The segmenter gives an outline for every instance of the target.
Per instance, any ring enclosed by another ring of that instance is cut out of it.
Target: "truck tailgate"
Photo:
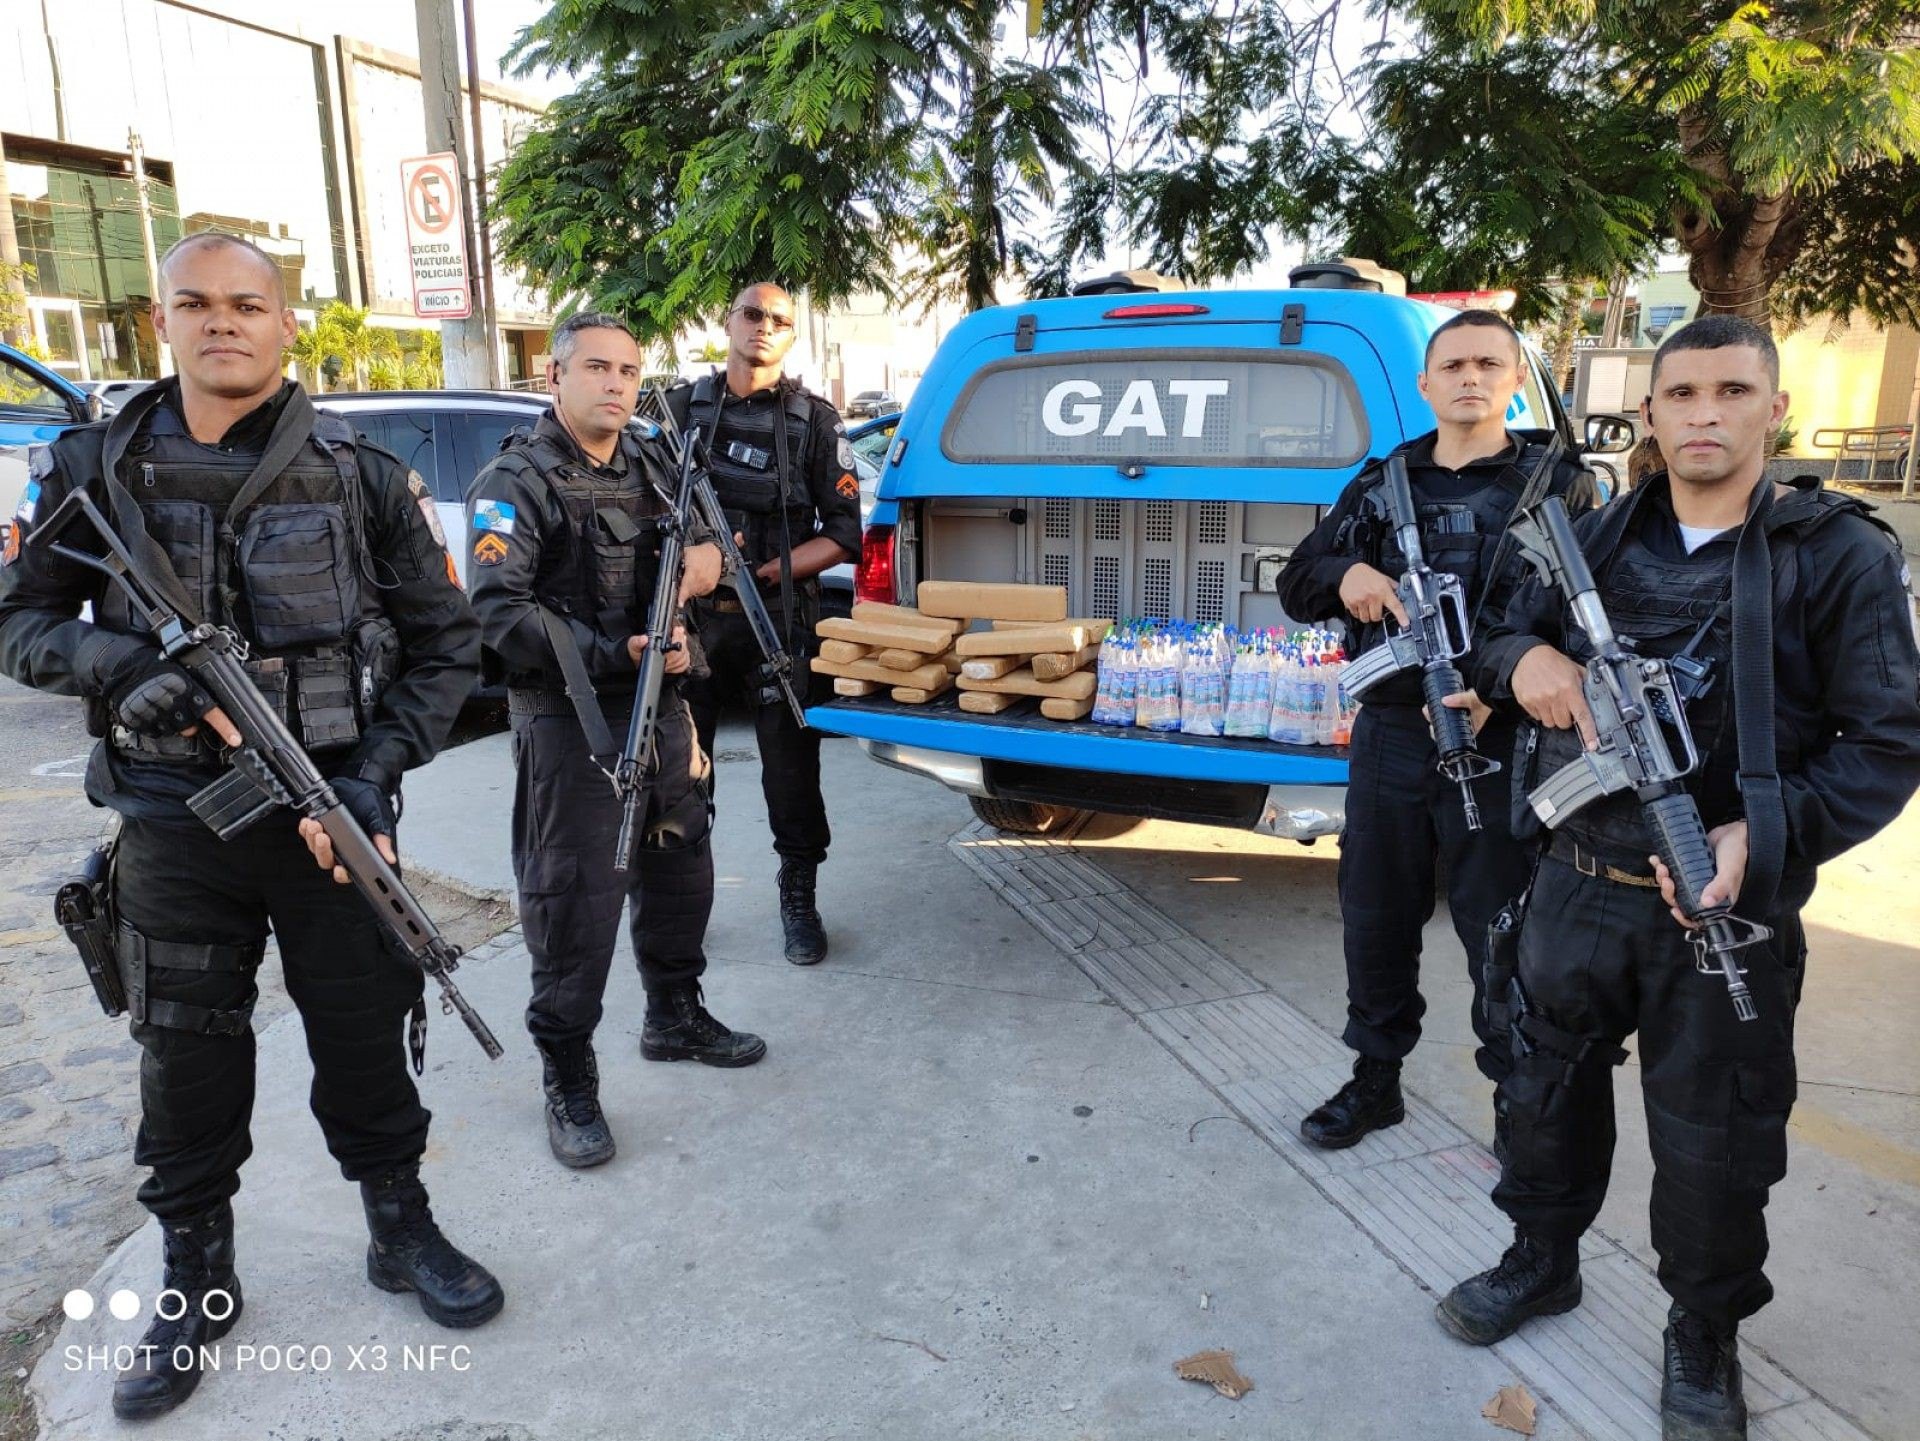
[[[1207,737],[1047,719],[1039,713],[1039,701],[1027,698],[995,716],[960,711],[954,690],[926,704],[907,705],[885,698],[838,698],[807,710],[809,723],[824,731],[865,739],[980,758],[1103,773],[1154,776],[1175,779],[1263,785],[1344,785],[1347,779],[1346,748],[1292,745],[1255,739]]]

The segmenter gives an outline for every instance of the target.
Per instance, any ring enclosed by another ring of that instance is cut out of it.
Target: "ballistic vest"
[[[804,389],[794,382],[782,380],[774,391],[779,403],[748,406],[728,395],[723,374],[712,371],[694,383],[687,401],[687,419],[706,435],[710,474],[720,503],[743,537],[743,554],[755,567],[779,556],[784,543],[798,544],[815,533],[815,509],[807,481],[814,454],[814,407]]]
[[[502,454],[521,456],[549,487],[567,515],[564,549],[542,558],[534,589],[541,604],[561,614],[595,620],[610,634],[644,628],[657,577],[658,545],[651,519],[663,508],[649,481],[647,461],[637,436],[624,430],[618,443],[626,466],[619,476],[600,475],[572,447],[550,432],[551,420],[544,419],[535,429],[517,428],[501,443]]]
[[[235,515],[228,512],[260,458],[259,450],[227,450],[195,440],[157,386],[146,404],[125,420],[138,427],[119,462],[117,478],[137,504],[150,536],[161,547],[201,618],[232,630],[248,644],[248,670],[310,752],[342,749],[357,740],[399,663],[399,637],[378,607],[354,432],[344,417],[316,412],[309,437],[285,467]],[[108,630],[145,634],[118,588],[107,587],[97,609],[97,622]],[[95,719],[117,747],[160,755],[192,754],[196,743],[132,736]]]

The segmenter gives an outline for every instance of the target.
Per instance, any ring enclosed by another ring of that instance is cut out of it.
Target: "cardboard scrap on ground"
[[[931,661],[912,671],[896,671],[867,660],[842,664],[815,657],[809,662],[814,672],[837,677],[876,682],[886,686],[931,687],[946,680],[950,673],[939,661]]]
[[[1040,622],[1065,620],[1067,612],[1067,592],[1065,586],[930,580],[921,582],[916,589],[916,604],[922,614],[958,619],[1021,620]]]
[[[901,648],[929,656],[942,654],[952,646],[952,639],[948,634],[917,626],[875,621],[851,620],[829,617],[816,624],[816,634],[823,639],[836,639],[876,648]]]
[[[1508,1385],[1501,1388],[1483,1407],[1483,1417],[1496,1426],[1527,1436],[1534,1436],[1537,1428],[1536,1403],[1523,1385]]]
[[[870,696],[884,688],[880,683],[843,677],[834,677],[833,682],[834,695],[855,698]]]
[[[851,642],[840,640],[826,640],[821,643],[819,654],[825,659],[838,664],[843,664],[863,660],[871,654],[871,648]]]
[[[1238,1371],[1234,1363],[1232,1352],[1223,1350],[1206,1350],[1174,1363],[1175,1372],[1180,1378],[1209,1384],[1220,1394],[1232,1400],[1240,1399],[1254,1388],[1254,1383]]]

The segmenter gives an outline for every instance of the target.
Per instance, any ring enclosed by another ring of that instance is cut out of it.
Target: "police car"
[[[982,310],[959,323],[942,344],[899,422],[885,460],[856,581],[857,599],[912,605],[920,581],[937,579],[1065,585],[1071,616],[1148,616],[1292,629],[1273,589],[1281,564],[1366,462],[1435,424],[1415,385],[1429,335],[1455,312],[1386,292],[1378,270],[1327,265],[1296,270],[1290,290],[1095,294]],[[959,711],[952,691],[926,705],[841,697],[808,711],[818,728],[855,737],[877,761],[928,776],[969,797],[979,816],[1007,830],[1044,831],[1079,810],[1217,823],[1306,841],[1341,829],[1346,765],[1343,749],[1049,721],[1030,700],[993,716]],[[1541,356],[1529,349],[1510,427],[1559,431],[1580,450]]]
[[[11,346],[0,345],[0,517],[6,518],[0,529],[0,543],[12,554],[12,518],[34,502],[27,494],[29,453],[32,448],[49,443],[65,430],[100,417],[102,404],[56,372]]]

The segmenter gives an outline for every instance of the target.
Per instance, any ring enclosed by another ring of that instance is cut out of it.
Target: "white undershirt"
[[[1726,533],[1731,528],[1723,527],[1699,527],[1676,523],[1688,555],[1692,554],[1711,541]]]

